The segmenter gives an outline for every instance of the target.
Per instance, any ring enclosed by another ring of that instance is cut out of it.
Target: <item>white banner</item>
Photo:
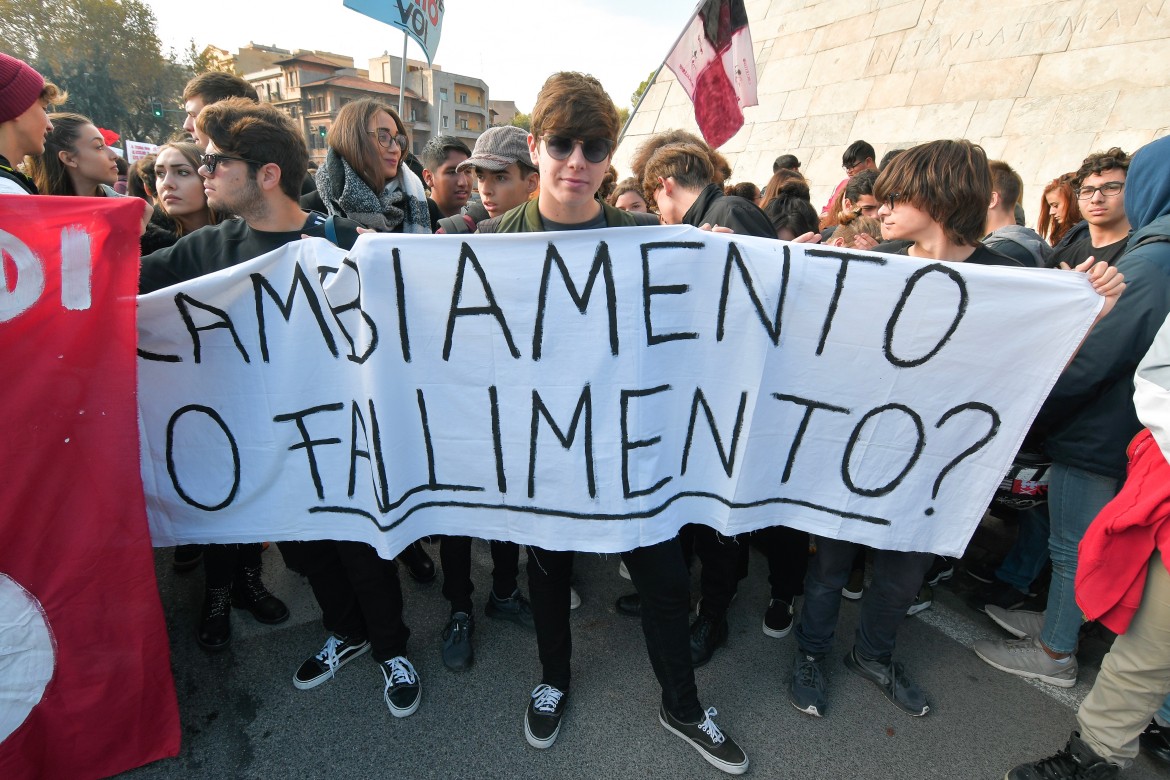
[[[127,162],[133,163],[151,154],[156,154],[161,148],[157,145],[145,142],[131,141],[128,140],[124,142]]]
[[[964,266],[705,232],[682,226],[472,237],[363,235],[349,254],[320,239],[303,240],[250,262],[139,298],[140,394],[144,479],[155,544],[332,538],[368,541],[389,557],[423,534],[458,534],[584,551],[615,552],[668,539],[683,523],[705,523],[729,535],[778,523],[883,548],[961,554],[1042,401],[1101,305],[1082,273]]]

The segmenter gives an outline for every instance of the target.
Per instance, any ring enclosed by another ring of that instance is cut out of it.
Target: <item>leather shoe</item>
[[[262,567],[243,567],[237,571],[235,580],[231,589],[231,603],[233,607],[248,610],[258,622],[268,624],[277,624],[285,622],[289,617],[289,610],[283,602],[268,591],[261,579]]]
[[[632,617],[641,617],[642,612],[641,608],[640,595],[636,592],[619,596],[615,603],[615,608],[618,613]]]
[[[197,629],[197,642],[203,649],[214,652],[222,651],[230,645],[231,638],[230,617],[231,594],[229,587],[207,588]]]
[[[696,668],[706,664],[711,658],[716,648],[726,643],[729,631],[726,618],[717,621],[701,615],[691,624],[690,635],[690,647],[692,664]]]
[[[421,584],[426,584],[434,580],[436,576],[436,568],[432,559],[422,546],[420,541],[415,541],[398,555],[397,560],[405,565],[412,579]]]

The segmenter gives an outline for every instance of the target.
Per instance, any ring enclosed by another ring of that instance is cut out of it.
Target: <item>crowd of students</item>
[[[624,180],[610,164],[620,131],[615,105],[594,77],[560,72],[547,79],[531,114],[531,132],[506,126],[487,129],[471,149],[452,136],[437,136],[414,158],[408,128],[392,107],[368,98],[345,104],[329,132],[326,158],[313,175],[299,127],[236,76],[207,72],[186,85],[183,133],[128,171],[128,189],[144,199],[140,292],[146,293],[243,262],[305,236],[323,237],[349,249],[362,231],[409,233],[513,233],[686,223],[700,229],[890,253],[941,262],[1065,269],[1085,274],[1104,301],[1097,319],[1042,408],[1025,447],[1051,460],[1050,502],[1020,512],[1017,544],[975,600],[1013,639],[975,644],[977,656],[1001,671],[1066,687],[1077,678],[1078,547],[1099,514],[1121,530],[1144,529],[1123,551],[1135,581],[1119,597],[1100,596],[1103,615],[1124,604],[1133,623],[1106,661],[1065,750],[1010,771],[1009,778],[1111,777],[1135,755],[1139,741],[1170,762],[1170,705],[1168,577],[1160,556],[1166,483],[1151,477],[1126,482],[1126,445],[1145,426],[1154,432],[1153,467],[1166,468],[1166,374],[1170,301],[1170,138],[1153,142],[1131,157],[1117,148],[1089,156],[1077,171],[1058,176],[1043,191],[1037,231],[1023,226],[1020,176],[967,140],[941,140],[887,153],[879,166],[873,146],[858,140],[842,156],[846,175],[819,214],[795,156],[780,155],[763,190],[749,181],[731,185],[728,161],[694,134],[678,130],[654,135],[636,149]],[[778,526],[753,535],[768,559],[771,599],[763,618],[763,633],[780,639],[794,632],[797,651],[788,691],[793,707],[815,718],[827,715],[825,660],[833,650],[842,595],[861,600],[860,621],[844,663],[912,717],[930,713],[930,699],[893,656],[900,622],[930,603],[930,586],[953,572],[954,561],[925,553],[875,550]],[[617,600],[617,611],[641,618],[650,662],[662,692],[658,721],[721,770],[738,775],[748,769],[748,755],[715,721],[716,709],[702,705],[693,673],[728,639],[727,611],[746,566],[747,541],[692,524],[671,540],[621,553],[621,569],[637,590]],[[325,683],[350,661],[369,652],[384,673],[384,700],[393,717],[409,717],[421,702],[421,679],[409,658],[398,567],[361,542],[278,542],[285,565],[308,579],[329,636],[292,674],[301,690]],[[115,155],[86,116],[54,112],[68,97],[23,62],[0,53],[0,194],[118,197]],[[551,748],[562,726],[572,685],[573,552],[526,546],[528,596],[521,591],[519,545],[492,541],[493,572],[484,614],[533,629],[542,672],[524,711],[524,737],[535,748]],[[209,652],[229,646],[232,608],[245,609],[264,624],[288,620],[288,608],[262,582],[261,544],[178,547],[173,564],[182,571],[203,565],[206,591],[195,638]],[[475,629],[470,537],[438,539],[443,594],[451,610],[443,631],[443,662],[453,672],[472,666]],[[397,560],[419,582],[436,578],[436,566],[417,542]],[[1044,613],[1020,610],[1050,558],[1053,577]],[[692,558],[700,564],[700,605],[690,621]],[[1118,545],[1097,539],[1094,562],[1109,565]],[[1134,376],[1146,379],[1147,399],[1135,407]],[[1141,496],[1121,509],[1111,502],[1119,492]],[[1161,497],[1142,515],[1133,506]]]

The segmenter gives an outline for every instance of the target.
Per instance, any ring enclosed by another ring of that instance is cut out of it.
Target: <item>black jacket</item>
[[[734,233],[775,239],[776,233],[767,215],[756,205],[741,197],[724,195],[720,187],[714,184],[708,184],[701,192],[699,196],[683,217],[683,223],[698,227],[704,224],[717,225],[731,229]]]

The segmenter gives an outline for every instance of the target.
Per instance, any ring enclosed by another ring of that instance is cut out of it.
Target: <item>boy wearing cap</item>
[[[478,138],[471,157],[457,164],[456,172],[476,176],[486,218],[469,204],[460,213],[440,219],[436,234],[476,233],[478,222],[497,216],[526,202],[539,185],[539,174],[531,164],[526,131],[516,126],[491,127]],[[464,536],[443,536],[440,542],[440,557],[443,574],[443,595],[451,603],[451,614],[442,633],[442,656],[445,666],[452,671],[464,671],[474,663],[474,654],[471,641],[475,626],[471,596],[473,589],[471,578],[471,538]],[[485,606],[485,612],[489,617],[507,619],[529,629],[534,626],[530,604],[518,589],[519,546],[513,542],[491,541],[490,548],[493,561],[493,586]]]
[[[494,218],[528,201],[539,185],[539,172],[531,163],[526,131],[516,126],[491,127],[477,139],[472,156],[458,165],[457,170],[471,172],[476,178],[482,205],[490,218]],[[474,232],[477,226],[469,214],[465,213],[455,217],[440,220],[441,232],[446,233]]]
[[[22,61],[0,52],[0,194],[38,194],[35,183],[14,167],[27,156],[43,154],[45,137],[53,128],[47,114],[47,110],[65,101],[66,95],[51,83],[46,83],[38,72]]]

